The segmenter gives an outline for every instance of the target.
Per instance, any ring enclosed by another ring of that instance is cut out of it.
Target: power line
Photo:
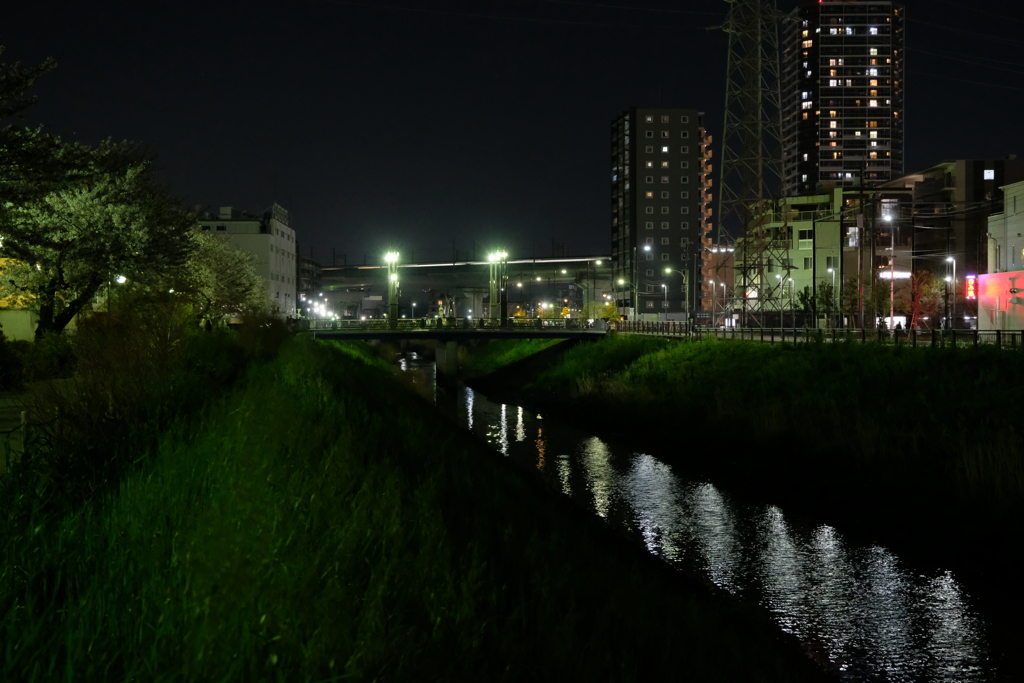
[[[953,2],[950,0],[939,0],[939,2],[952,6],[967,10],[972,13],[983,14],[1007,20],[1024,23],[1024,19],[1017,17],[1012,17],[1005,15],[987,11],[980,9],[975,5],[968,7],[959,3]]]
[[[919,74],[926,75],[938,78],[963,82],[985,87],[992,87],[1020,91],[1024,91],[1024,87],[1011,86],[1007,85],[987,83],[980,82],[972,79],[968,79],[958,78],[943,74],[937,74],[916,69],[912,69],[908,67],[908,71]]]
[[[907,51],[919,53],[981,66],[985,68],[1024,74],[1024,70],[1020,70],[995,66],[991,64],[987,64],[980,60],[1005,64],[1016,64],[1002,60],[972,56],[962,57],[954,57],[948,54],[932,52],[918,48],[912,48]]]
[[[556,4],[574,5],[579,6],[598,8],[623,9],[635,11],[675,14],[685,14],[715,16],[724,19],[725,15],[720,12],[713,12],[689,10],[651,8],[623,5],[595,4],[570,0],[542,0],[540,1]]]
[[[319,0],[324,3],[368,8],[372,9],[449,16],[497,21],[504,21],[553,25],[565,25],[619,28],[670,29],[674,30],[696,28],[691,26],[681,25],[634,24],[618,22],[593,22],[526,17],[509,15],[503,15],[472,13],[395,5],[389,5],[351,0]]]
[[[929,27],[952,32],[963,35],[970,35],[980,37],[990,41],[1000,42],[1015,46],[1024,47],[1024,42],[1011,40],[1009,39],[996,37],[989,34],[969,31],[959,28],[945,26],[917,19],[908,18],[907,21],[924,25]]]

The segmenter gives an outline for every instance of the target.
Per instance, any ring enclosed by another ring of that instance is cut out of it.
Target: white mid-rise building
[[[285,317],[294,317],[296,313],[297,272],[295,231],[290,227],[289,212],[278,204],[274,204],[260,215],[244,212],[229,206],[220,208],[219,216],[208,215],[200,220],[202,229],[224,237],[233,246],[241,251],[253,254],[257,260],[257,273],[266,283],[272,306],[276,314]]]

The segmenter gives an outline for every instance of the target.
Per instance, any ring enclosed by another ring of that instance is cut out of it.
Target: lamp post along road
[[[388,266],[388,327],[391,329],[397,329],[398,323],[398,285],[397,262],[400,255],[396,252],[388,252],[385,258]]]
[[[945,260],[952,263],[952,277],[950,281],[952,290],[952,301],[950,315],[950,321],[949,321],[951,328],[955,329],[956,311],[956,258],[951,256]]]

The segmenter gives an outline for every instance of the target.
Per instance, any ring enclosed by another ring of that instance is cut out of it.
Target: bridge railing
[[[590,328],[588,321],[580,319],[550,318],[510,318],[505,321],[488,318],[459,317],[441,318],[427,318],[403,319],[398,321],[397,330],[462,329],[492,329],[503,328],[520,329],[524,328],[581,330]],[[300,327],[312,331],[377,330],[390,330],[388,319],[347,320],[315,320],[303,321]]]
[[[1024,330],[974,330],[970,329],[924,330],[897,330],[836,328],[824,329],[802,328],[779,328],[703,327],[675,321],[659,322],[617,321],[613,323],[615,330],[628,333],[672,337],[683,337],[699,340],[708,338],[745,340],[772,343],[803,343],[812,341],[858,343],[876,343],[897,345],[943,347],[972,347],[987,345],[1014,350],[1024,350]]]

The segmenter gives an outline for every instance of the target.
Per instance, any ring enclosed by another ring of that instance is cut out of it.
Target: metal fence
[[[518,329],[526,328],[583,330],[591,327],[587,320],[567,318],[510,318],[504,321],[487,318],[477,318],[460,317],[456,318],[422,318],[397,320],[397,330],[464,329],[493,329],[497,328]],[[372,319],[370,320],[302,320],[297,322],[296,328],[300,331],[390,330],[389,321],[385,319]]]
[[[768,343],[803,343],[813,341],[859,343],[874,343],[911,346],[956,347],[987,345],[1014,350],[1019,349],[1024,350],[1024,331],[955,329],[922,331],[912,330],[857,329],[843,328],[820,329],[806,328],[720,328],[692,326],[684,322],[650,322],[616,321],[613,328],[620,332],[658,336],[690,338],[696,340],[709,338],[757,341]]]

